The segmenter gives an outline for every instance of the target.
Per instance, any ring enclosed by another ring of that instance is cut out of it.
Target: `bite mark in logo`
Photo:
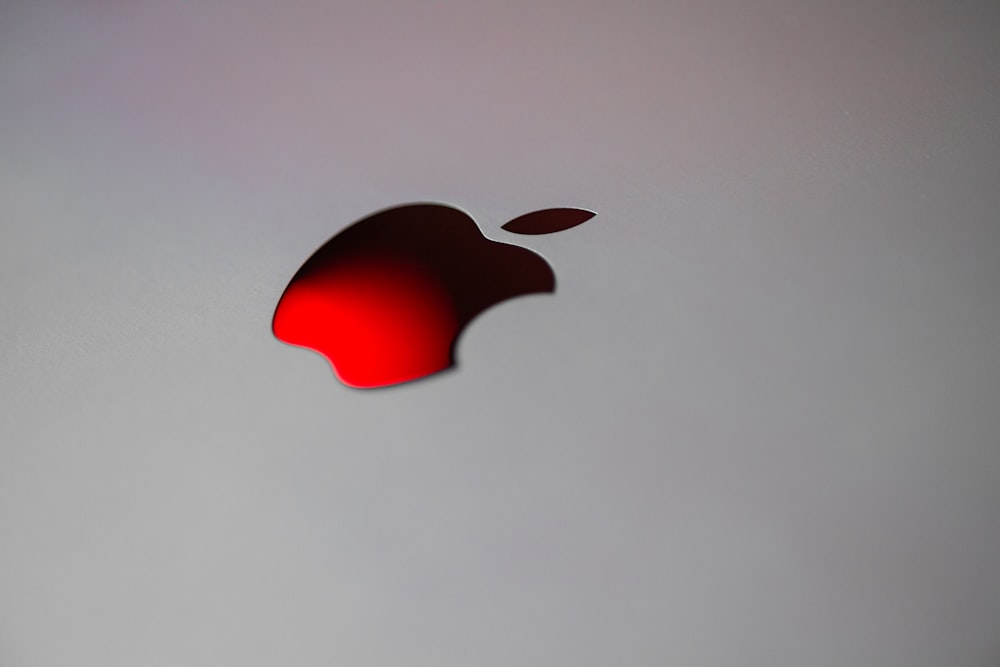
[[[418,379],[456,366],[455,347],[460,333],[478,314],[501,302],[525,294],[555,292],[555,275],[546,261],[532,250],[487,239],[472,218],[455,208],[437,204],[411,204],[377,212],[344,229],[319,248],[291,279],[276,307],[271,328],[276,337],[286,343],[314,350],[326,358],[343,384],[358,388],[382,387]],[[532,212],[506,223],[502,228],[517,234],[547,234],[571,228],[593,217],[594,213],[580,209],[558,208]]]

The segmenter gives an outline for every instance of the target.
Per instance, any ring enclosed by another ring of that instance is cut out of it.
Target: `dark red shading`
[[[278,303],[272,325],[275,336],[284,342],[318,351],[330,361],[338,377],[347,385],[362,388],[386,386],[420,378],[449,368],[455,364],[455,343],[462,330],[474,317],[493,305],[522,294],[554,292],[555,276],[545,260],[527,249],[486,239],[470,216],[444,205],[416,204],[381,211],[350,226],[323,245],[295,274]]]
[[[514,233],[529,235],[535,235],[552,233],[562,231],[579,225],[595,216],[595,212],[572,208],[553,208],[533,212],[518,217],[503,225],[502,229]]]

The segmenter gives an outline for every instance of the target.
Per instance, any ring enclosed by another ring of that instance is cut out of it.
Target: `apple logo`
[[[275,337],[288,344],[314,350],[327,358],[341,382],[355,388],[382,387],[419,379],[455,366],[455,346],[460,333],[481,312],[508,299],[527,294],[555,292],[555,276],[544,258],[529,249],[486,239],[473,219],[458,209],[438,204],[409,204],[377,212],[349,226],[321,246],[294,275],[277,304],[271,325]],[[596,215],[581,209],[557,208],[532,212],[506,223],[502,228],[516,234],[546,234],[574,227]]]

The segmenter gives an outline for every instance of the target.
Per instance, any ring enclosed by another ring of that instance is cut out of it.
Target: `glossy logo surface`
[[[455,344],[460,333],[476,316],[493,305],[521,295],[555,291],[555,277],[548,263],[532,250],[487,239],[467,213],[439,204],[412,204],[378,212],[344,229],[316,251],[291,279],[276,307],[272,325],[274,336],[286,343],[311,349],[327,358],[341,382],[356,388],[382,387],[418,379],[455,366]],[[504,224],[504,230],[520,234],[543,234],[567,229],[594,217],[594,212],[562,208],[533,212]]]

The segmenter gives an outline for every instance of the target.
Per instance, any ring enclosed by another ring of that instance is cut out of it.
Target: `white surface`
[[[6,2],[0,9],[0,456],[0,665],[33,666],[589,665],[992,666],[1000,662],[1000,229],[1000,80],[999,13],[994,3],[779,2],[650,3],[631,7],[551,3],[219,3],[187,10],[178,4]],[[340,386],[318,356],[277,343],[268,332],[272,310],[288,279],[312,251],[341,228],[374,210],[414,200],[443,200],[471,212],[489,237],[521,243],[546,255],[557,273],[557,294],[513,300],[477,318],[460,343],[460,370],[395,390],[360,392]],[[593,209],[599,216],[579,228],[545,237],[514,237],[498,227],[520,213],[560,204]]]

